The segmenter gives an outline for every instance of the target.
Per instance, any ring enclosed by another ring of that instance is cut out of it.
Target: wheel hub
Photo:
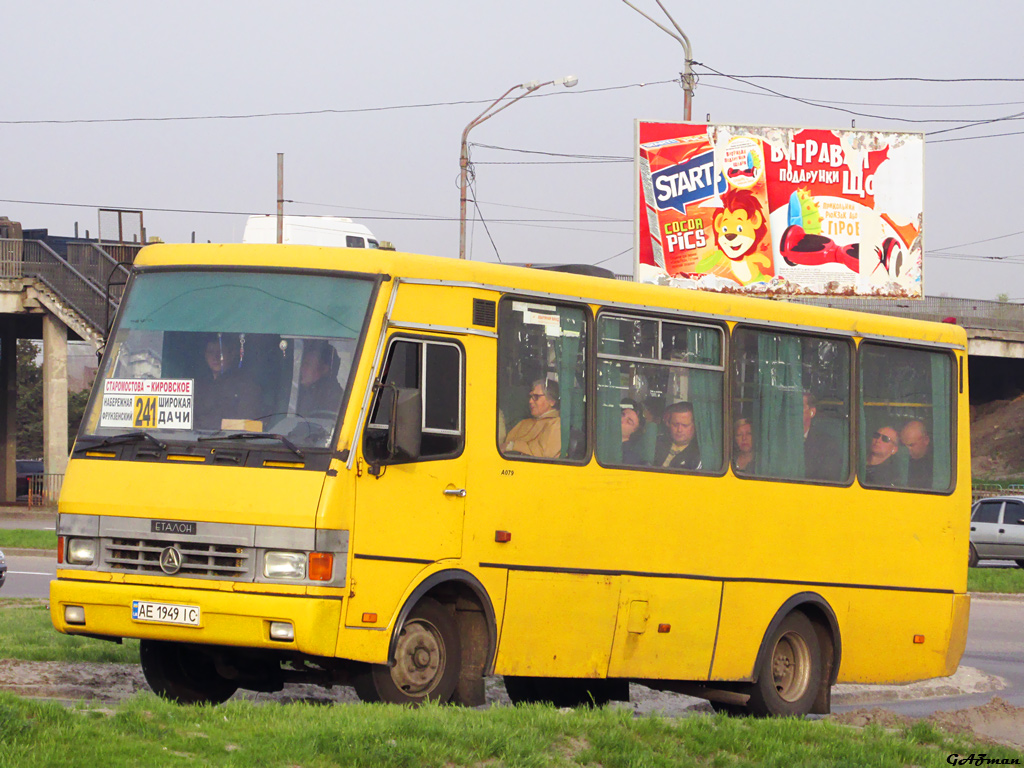
[[[805,640],[798,633],[788,632],[781,637],[775,647],[772,659],[772,670],[776,691],[783,700],[791,702],[800,699],[805,693],[809,683],[811,668],[810,652]]]
[[[391,671],[392,678],[397,686],[407,694],[419,696],[428,694],[438,683],[445,667],[445,651],[442,637],[434,625],[422,619],[418,619],[407,624],[401,631],[396,648],[395,664]]]

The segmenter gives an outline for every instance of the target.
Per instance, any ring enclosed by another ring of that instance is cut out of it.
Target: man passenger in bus
[[[646,423],[641,407],[634,400],[624,399],[621,403],[622,464],[637,466],[646,464],[642,451],[643,436]]]
[[[842,456],[835,440],[822,429],[820,424],[814,424],[817,413],[817,399],[810,391],[803,393],[803,418],[805,479],[833,481],[842,479]]]
[[[338,410],[343,390],[335,377],[333,368],[334,350],[325,340],[313,340],[304,342],[299,374],[299,384],[297,406],[298,414],[307,417],[317,415],[324,417],[328,414],[335,416]]]
[[[899,446],[899,435],[892,426],[882,426],[871,437],[865,477],[865,484],[892,487],[898,483],[896,464],[891,458],[897,453]]]
[[[243,369],[243,348],[239,334],[217,333],[208,336],[203,349],[207,370],[196,378],[194,414],[195,427],[199,429],[218,430],[222,428],[222,421],[226,419],[256,420],[261,418],[260,390]]]
[[[908,486],[914,488],[931,488],[933,481],[933,455],[929,432],[923,422],[915,419],[907,422],[900,432],[900,441],[907,449],[909,454],[908,471]]]
[[[561,452],[561,440],[560,417],[557,407],[558,401],[558,386],[556,382],[539,379],[533,382],[529,396],[529,404],[530,416],[516,424],[506,435],[503,446],[503,451],[541,458],[558,458]]]
[[[697,470],[701,469],[701,457],[696,435],[695,415],[692,404],[686,401],[680,401],[668,407],[663,415],[663,421],[668,431],[668,436],[661,441],[656,450],[653,465],[659,467],[676,469]]]
[[[734,442],[735,446],[734,465],[736,472],[742,474],[751,474],[756,471],[754,464],[755,455],[753,447],[752,422],[746,418],[740,418],[735,421],[734,430]]]

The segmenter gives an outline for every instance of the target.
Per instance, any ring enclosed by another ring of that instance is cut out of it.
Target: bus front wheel
[[[748,706],[752,713],[764,716],[801,716],[809,713],[822,682],[822,668],[820,647],[816,632],[810,620],[803,613],[795,612],[788,614],[771,634],[759,669],[757,682],[751,686]]]
[[[230,698],[236,691],[238,686],[232,681],[220,675],[212,658],[201,650],[187,644],[142,639],[140,643],[140,659],[144,677],[153,691],[160,696],[180,704],[197,704],[201,703],[220,704]]]
[[[458,627],[452,613],[435,600],[424,598],[414,607],[398,632],[393,665],[368,664],[353,680],[356,691],[362,701],[418,705],[428,700],[445,703],[450,700],[458,683],[461,649]]]

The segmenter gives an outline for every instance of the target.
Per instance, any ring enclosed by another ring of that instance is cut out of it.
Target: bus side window
[[[384,385],[393,385],[404,390],[417,390],[421,396],[420,423],[422,435],[418,460],[448,458],[461,453],[464,441],[463,416],[464,370],[462,347],[454,343],[427,341],[416,339],[392,339],[381,377]],[[363,450],[369,459],[385,459],[393,389],[381,388],[374,396]]]
[[[498,449],[507,458],[519,458],[584,460],[587,454],[587,415],[586,351],[587,313],[580,307],[549,304],[506,297],[499,306],[498,409],[496,414]]]
[[[741,327],[736,327],[733,336],[732,362],[733,374],[733,468],[739,475],[826,482],[845,482],[849,477],[850,438],[850,382],[851,346],[846,340]]]
[[[944,491],[950,489],[953,479],[954,411],[953,362],[950,353],[919,349],[898,348],[872,342],[863,342],[860,347],[860,431],[858,443],[859,474],[864,485],[876,487]]]
[[[598,368],[597,458],[604,465],[651,466],[674,470],[715,472],[723,468],[723,392],[724,382],[723,331],[720,327],[687,323],[662,318],[619,315],[602,312],[598,319]]]

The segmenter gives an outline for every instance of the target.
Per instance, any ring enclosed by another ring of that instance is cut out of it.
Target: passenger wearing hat
[[[647,463],[644,459],[642,446],[644,431],[646,424],[642,409],[635,401],[624,398],[621,402],[622,458],[622,463],[628,465],[643,465]]]

